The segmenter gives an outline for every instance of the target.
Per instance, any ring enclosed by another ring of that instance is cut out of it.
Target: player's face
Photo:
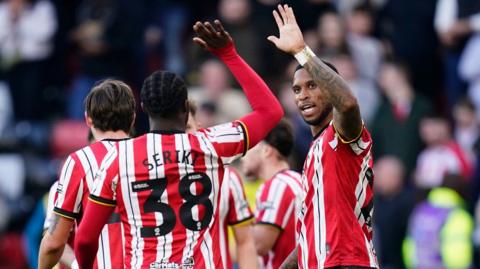
[[[295,102],[305,122],[311,125],[318,125],[323,123],[325,119],[329,116],[333,108],[333,107],[328,101],[324,93],[314,81],[310,74],[303,68],[295,72],[294,76],[292,89],[295,97]]]
[[[261,151],[262,144],[260,143],[248,151],[247,152],[245,156],[241,159],[241,165],[242,171],[246,176],[251,177],[257,178],[258,176],[261,165]]]

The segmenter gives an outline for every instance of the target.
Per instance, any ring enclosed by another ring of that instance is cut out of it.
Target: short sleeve
[[[119,179],[118,154],[116,147],[112,147],[108,152],[103,160],[99,170],[96,175],[95,178],[92,191],[89,197],[90,200],[101,205],[112,206],[116,206],[116,192],[118,180]]]
[[[199,132],[205,134],[207,139],[211,142],[217,153],[221,158],[224,164],[228,164],[241,157],[245,154],[248,147],[248,137],[245,125],[239,121],[235,121],[208,128],[199,130]]]
[[[229,207],[227,217],[227,223],[230,225],[235,225],[244,222],[253,218],[253,214],[248,201],[246,197],[241,177],[237,172],[231,169],[226,169],[226,173],[228,173],[228,178],[226,178],[227,182],[224,183],[229,185]]]
[[[295,204],[294,202],[296,198],[293,192],[288,185],[281,181],[277,180],[271,180],[267,182],[258,190],[257,195],[255,218],[256,218],[255,222],[259,224],[267,224],[272,225],[282,230],[286,227],[290,218],[295,212]]]
[[[46,210],[46,215],[43,227],[44,230],[48,229],[50,227],[52,219],[53,211],[55,204],[55,200],[57,190],[58,182],[59,181],[55,181],[54,185],[53,183],[49,191],[48,196]]]
[[[85,173],[81,164],[75,158],[73,153],[66,160],[63,166],[56,190],[57,197],[53,211],[57,214],[70,219],[74,219],[78,218],[80,213],[82,202],[84,188],[83,185],[83,180]]]
[[[332,144],[337,144],[339,143],[348,145],[351,149],[356,155],[360,155],[370,150],[372,146],[372,139],[370,134],[364,124],[359,135],[354,139],[350,141],[347,141],[343,138],[342,138],[341,134],[337,132],[332,122],[333,131],[335,136],[335,140],[330,141],[330,146],[335,147],[338,145],[333,146]]]

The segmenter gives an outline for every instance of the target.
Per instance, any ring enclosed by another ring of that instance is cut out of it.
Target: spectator
[[[468,88],[467,93],[470,98],[475,105],[475,107],[480,107],[480,65],[478,64],[480,61],[480,33],[478,33],[469,40],[464,50],[460,59],[458,70],[460,77],[468,83]],[[480,111],[477,111],[477,116],[480,116]]]
[[[450,111],[456,102],[464,93],[465,89],[464,84],[459,75],[458,68],[461,54],[471,33],[476,32],[480,32],[480,2],[476,1],[446,0],[439,0],[436,5],[435,18],[435,29],[445,50],[443,54],[444,68],[445,77],[444,85],[447,91],[447,98]]]
[[[472,254],[473,249],[472,244],[473,220],[464,207],[465,203],[462,197],[459,193],[459,176],[449,175],[445,177],[442,187],[437,187],[430,191],[427,199],[415,207],[409,220],[407,236],[404,243],[403,250],[404,257],[407,268],[436,268],[459,269],[471,268],[473,259]]]
[[[200,109],[199,119],[205,127],[210,122],[206,122],[201,114],[206,110],[215,113],[215,118],[213,123],[216,124],[221,122],[230,121],[238,118],[246,113],[250,110],[247,100],[240,91],[232,89],[230,85],[230,80],[228,72],[224,65],[216,59],[210,59],[203,63],[200,69],[200,86],[189,88],[189,98],[193,100],[199,105]]]
[[[9,0],[0,2],[0,67],[6,76],[13,102],[14,114],[16,120],[30,120],[39,118],[41,109],[42,85],[42,71],[44,62],[52,52],[53,46],[52,40],[57,28],[56,14],[53,5],[47,0]]]
[[[404,268],[401,252],[403,239],[405,238],[408,221],[409,216],[413,207],[414,203],[412,192],[405,188],[405,170],[403,165],[397,157],[391,156],[385,156],[375,161],[375,203],[374,226],[377,246],[375,246],[378,255],[379,261],[383,269],[399,269]]]
[[[87,94],[96,81],[109,77],[125,76],[124,71],[126,60],[129,54],[129,44],[132,35],[129,20],[129,15],[122,5],[122,2],[113,0],[87,0],[82,2],[77,11],[78,25],[73,31],[71,37],[73,41],[78,47],[81,67],[81,71],[74,79],[71,93],[68,104],[68,116],[73,119],[83,119],[84,113],[83,99]]]
[[[420,132],[422,140],[426,144],[426,148],[419,154],[415,174],[415,180],[416,186],[422,189],[427,189],[437,187],[441,185],[443,177],[448,173],[453,174],[453,173],[461,175],[464,180],[470,180],[472,173],[472,165],[467,158],[466,155],[457,143],[452,138],[449,124],[446,119],[437,117],[430,117],[422,119],[420,126]]]
[[[371,80],[359,76],[359,69],[363,68],[357,68],[351,56],[347,54],[342,54],[336,56],[332,58],[332,62],[336,67],[341,75],[347,82],[350,88],[357,99],[359,104],[362,117],[367,125],[371,124],[375,113],[378,107],[380,100],[379,94],[375,86]]]
[[[423,145],[419,133],[419,123],[422,118],[431,113],[432,109],[429,101],[414,92],[413,88],[409,81],[407,70],[401,64],[394,62],[386,62],[381,67],[378,80],[379,85],[385,97],[375,115],[371,130],[374,142],[374,151],[377,157],[385,155],[393,155],[399,158],[405,166],[407,176],[409,176],[415,165],[415,160]]]
[[[479,138],[480,133],[478,120],[476,116],[476,108],[472,102],[468,98],[463,98],[458,101],[453,110],[454,126],[454,139],[459,145],[465,153],[470,163],[475,163],[475,155],[474,150],[475,144]]]
[[[363,79],[370,80],[370,83],[374,83],[382,61],[382,55],[383,49],[380,42],[372,36],[373,30],[373,11],[365,6],[361,5],[354,8],[347,18],[348,27],[347,42],[351,51],[353,59],[357,66],[359,76]]]
[[[319,17],[317,29],[317,33],[319,37],[319,54],[327,56],[333,56],[337,54],[346,53],[350,52],[348,46],[346,42],[346,33],[344,24],[340,17],[337,13],[333,12],[327,12]]]

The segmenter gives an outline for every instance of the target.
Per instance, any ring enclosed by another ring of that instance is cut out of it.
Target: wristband
[[[307,46],[304,46],[306,47],[299,52],[294,55],[294,56],[299,63],[303,66],[309,59],[316,56],[314,52]]]

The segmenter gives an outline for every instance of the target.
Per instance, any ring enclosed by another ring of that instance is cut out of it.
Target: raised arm
[[[283,110],[280,104],[263,80],[240,56],[235,49],[232,38],[224,29],[220,21],[217,20],[212,24],[208,22],[204,23],[198,22],[194,25],[194,29],[197,34],[194,41],[220,58],[227,66],[240,84],[253,110],[254,111],[239,119],[246,127],[250,141],[249,148],[251,148],[265,137],[268,133],[280,120],[283,115]]]
[[[273,43],[279,49],[287,53],[294,55],[299,62],[309,73],[319,88],[325,92],[328,100],[334,106],[333,119],[334,127],[344,140],[348,141],[356,139],[360,135],[363,125],[358,104],[356,99],[351,92],[347,84],[341,77],[314,54],[309,47],[305,44],[302,33],[296,21],[292,8],[287,5],[282,6],[278,5],[278,12],[273,10],[273,15],[279,29],[279,37],[269,36],[267,39]]]

